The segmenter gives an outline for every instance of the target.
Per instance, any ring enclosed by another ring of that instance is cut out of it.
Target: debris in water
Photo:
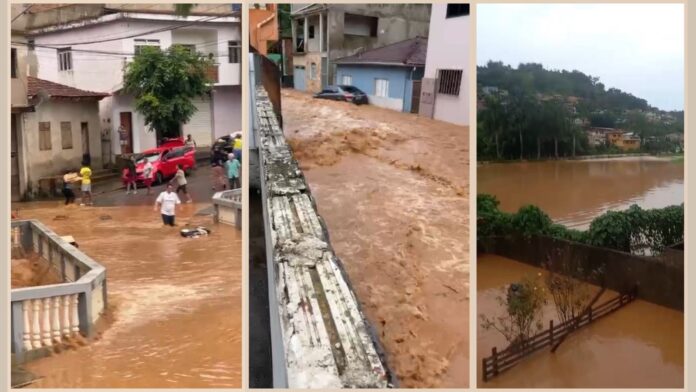
[[[210,234],[210,230],[204,227],[200,226],[194,229],[182,229],[180,232],[182,237],[189,238],[197,238],[201,236],[206,236]]]
[[[98,218],[101,220],[110,220],[113,218],[109,215],[102,215]]]
[[[54,218],[54,220],[67,220],[68,218],[68,216],[64,215],[56,215]]]

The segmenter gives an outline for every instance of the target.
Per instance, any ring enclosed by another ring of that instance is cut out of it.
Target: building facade
[[[146,127],[143,117],[135,110],[133,97],[121,91],[124,69],[141,46],[156,46],[164,50],[174,44],[184,45],[214,59],[216,65],[210,71],[215,82],[211,93],[194,101],[197,111],[188,123],[181,125],[181,135],[191,134],[200,146],[209,146],[220,136],[241,130],[241,31],[239,14],[228,9],[195,13],[184,16],[174,15],[171,4],[161,10],[137,5],[126,5],[119,9],[105,8],[101,14],[74,21],[46,25],[28,32],[38,61],[37,74],[39,78],[85,90],[107,92],[111,95],[99,103],[99,126],[105,143],[109,144],[109,162],[115,155],[138,152],[157,146],[156,135]]]
[[[265,56],[268,54],[269,46],[275,44],[279,39],[279,24],[277,12],[277,4],[252,4],[249,10],[249,30],[250,46],[254,47],[259,53]]]
[[[425,74],[422,82],[419,114],[439,120],[465,126],[469,126],[469,81],[472,77],[468,73],[470,42],[470,27],[469,4],[453,4],[437,3],[432,5],[432,12],[428,37],[428,47],[425,68]]]
[[[427,39],[419,37],[363,52],[336,60],[336,85],[353,85],[367,94],[370,104],[399,111],[411,112],[418,107],[417,103],[413,105],[414,99],[418,101],[420,90],[420,82],[424,73],[425,56],[427,49]]]
[[[428,36],[428,30],[431,5],[424,4],[292,4],[291,12],[292,18],[292,59],[294,88],[302,91],[317,92],[327,85],[338,84],[335,60],[376,48],[399,42],[411,38]]]

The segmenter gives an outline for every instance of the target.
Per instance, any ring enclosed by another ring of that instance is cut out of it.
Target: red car
[[[159,184],[163,183],[167,179],[172,178],[176,173],[178,164],[182,166],[187,175],[196,167],[195,152],[195,148],[191,146],[177,146],[175,147],[167,146],[146,150],[136,156],[136,164],[137,182],[141,183],[144,181],[143,172],[146,160],[150,161],[153,167],[153,172],[152,176],[154,183]],[[128,171],[126,167],[122,174],[122,180],[127,183],[127,175]]]

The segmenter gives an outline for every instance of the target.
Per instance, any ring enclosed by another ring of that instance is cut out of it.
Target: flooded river
[[[332,245],[344,264],[368,319],[375,328],[387,353],[389,365],[395,372],[402,387],[468,387],[469,364],[468,269],[469,264],[468,229],[468,129],[407,114],[370,106],[359,106],[338,102],[313,100],[311,96],[293,91],[284,91],[282,101],[284,130],[303,169],[322,216],[328,225]]]
[[[531,162],[480,164],[477,169],[477,192],[493,194],[501,201],[500,209],[513,213],[520,207],[527,204],[535,204],[551,216],[556,222],[575,228],[583,229],[588,227],[592,219],[609,210],[623,210],[636,203],[644,208],[659,208],[684,202],[684,169],[683,162],[673,162],[669,159],[659,159],[652,157],[636,157],[592,160],[570,160]]]
[[[569,336],[554,354],[550,353],[550,348],[543,349],[522,360],[518,365],[487,382],[483,382],[481,376],[481,359],[491,355],[491,348],[496,346],[499,350],[507,346],[505,339],[497,331],[478,328],[477,339],[478,387],[565,388],[575,387],[594,388],[682,388],[684,375],[684,313],[640,300],[636,300],[612,314],[581,329]],[[491,317],[502,310],[495,299],[507,285],[524,277],[536,275],[543,270],[509,259],[492,255],[479,255],[477,262],[477,312]],[[548,325],[548,319],[555,318],[555,310],[551,302],[544,308],[544,325]]]
[[[160,215],[152,210],[153,195],[147,205],[114,207],[65,207],[59,202],[23,203],[12,207],[20,207],[20,219],[38,219],[60,235],[72,235],[82,251],[106,267],[111,320],[94,341],[75,350],[70,350],[28,363],[25,368],[41,378],[32,387],[66,388],[73,387],[140,387],[144,388],[167,387],[189,388],[202,387],[241,387],[241,233],[233,227],[213,224],[211,216],[201,216],[194,213],[207,206],[195,204],[182,205],[182,211],[176,215],[180,226],[188,222],[212,228],[211,236],[194,239],[182,238],[178,228],[162,227]]]

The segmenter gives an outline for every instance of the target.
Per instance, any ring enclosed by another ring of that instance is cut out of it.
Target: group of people
[[[81,182],[81,199],[80,206],[93,205],[91,183],[92,171],[90,165],[89,159],[84,157],[79,172],[72,170],[64,171],[62,192],[65,198],[65,205],[74,204],[76,197],[73,187],[77,182]]]
[[[241,134],[235,134],[231,140],[232,153],[226,153],[224,148],[218,144],[214,145],[211,155],[212,179],[212,187],[215,191],[219,190],[236,189],[241,187],[241,170],[242,148],[242,141]]]

